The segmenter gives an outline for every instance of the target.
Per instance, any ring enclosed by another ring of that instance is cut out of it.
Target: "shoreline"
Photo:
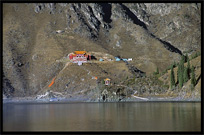
[[[144,100],[139,98],[135,99],[135,98],[124,99],[120,101],[116,100],[104,101],[99,101],[92,99],[72,99],[60,98],[56,100],[53,101],[49,99],[43,99],[39,100],[33,99],[3,99],[3,104],[7,104],[12,103],[10,104],[20,103],[24,103],[39,104],[46,103],[44,104],[60,103],[58,104],[63,103],[61,104],[66,103],[130,103],[147,102],[201,102],[201,99],[190,98],[186,98],[182,99],[177,97],[159,98],[155,98],[155,97],[153,98],[147,98]],[[146,100],[147,99],[149,100]]]

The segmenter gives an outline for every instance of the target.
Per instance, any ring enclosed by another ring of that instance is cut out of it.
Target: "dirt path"
[[[54,83],[54,82],[57,78],[66,68],[70,63],[71,62],[67,62],[63,68],[63,69],[59,71],[59,73],[54,76],[51,82],[47,82],[47,83],[43,88],[40,92],[39,90],[39,93],[36,95],[40,95],[38,94],[43,93],[47,91],[48,89],[49,91],[49,87],[51,87]]]

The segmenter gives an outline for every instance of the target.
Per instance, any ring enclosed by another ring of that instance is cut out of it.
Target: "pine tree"
[[[196,85],[195,73],[193,72],[195,72],[194,67],[195,66],[192,66],[191,71],[191,83],[193,87]]]
[[[180,72],[184,71],[185,56],[183,55],[182,54],[182,58],[180,62],[181,68],[182,71]]]
[[[188,64],[186,68],[185,65],[184,67],[183,71],[184,69],[183,74],[183,80],[184,78],[183,83],[184,83],[188,81],[189,79],[189,73],[190,65],[188,56],[186,53],[185,58],[185,62],[189,63]],[[182,64],[184,65],[184,63]]]
[[[187,60],[187,68],[188,78],[190,78],[190,66],[189,57]]]
[[[183,73],[181,71],[179,74],[179,87],[182,88],[183,84]]]
[[[186,55],[186,60],[189,61],[189,58],[187,54]]]
[[[157,66],[156,73],[159,74],[159,68]]]
[[[188,68],[186,67],[184,67],[184,73],[183,77],[184,81],[183,80],[184,83],[188,81],[189,80],[188,73]]]
[[[185,63],[185,56],[183,54],[181,57],[180,63]]]
[[[176,62],[174,60],[173,67],[176,67]]]
[[[170,87],[171,89],[175,87],[175,79],[174,75],[173,64],[171,68],[170,82]]]
[[[179,76],[178,77],[179,85],[180,89],[183,85],[184,79],[183,75],[184,73],[184,64],[185,58],[183,55],[179,65],[180,69],[179,67],[179,75],[178,73]]]
[[[159,74],[159,70],[157,66],[155,73],[154,71],[153,74],[155,75]]]
[[[184,57],[184,62],[187,62],[188,58],[188,55],[186,53]]]
[[[177,77],[177,82],[179,82],[179,78],[180,70],[180,64],[178,64]]]

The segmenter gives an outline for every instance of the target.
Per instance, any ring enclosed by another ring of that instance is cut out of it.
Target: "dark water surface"
[[[201,102],[138,102],[136,103],[66,103],[60,103],[40,104],[42,103],[32,104],[25,103],[17,104],[3,104],[3,131],[201,131]]]

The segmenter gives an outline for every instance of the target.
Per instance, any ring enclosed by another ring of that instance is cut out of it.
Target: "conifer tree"
[[[179,74],[179,87],[182,88],[183,84],[183,75],[181,71]]]
[[[187,54],[186,55],[186,61],[189,61],[189,58]]]
[[[157,66],[156,73],[159,74],[159,68]]]
[[[183,62],[184,64],[185,60],[185,56],[183,54],[181,57],[180,63]]]
[[[180,64],[178,64],[177,77],[177,82],[179,82],[179,78],[180,70]]]
[[[188,56],[189,55],[185,54],[184,59],[184,63],[187,62],[188,58]]]
[[[195,72],[194,67],[195,66],[192,66],[191,71],[191,83],[193,87],[196,85],[195,73],[193,72]]]
[[[174,60],[173,67],[176,67],[176,62]]]
[[[183,55],[182,54],[182,58],[180,62],[181,68],[182,71],[180,72],[184,71],[185,56]]]
[[[190,78],[190,66],[189,57],[187,60],[187,68],[188,78]]]
[[[171,68],[170,82],[170,87],[171,89],[175,87],[175,79],[174,75],[173,64]]]
[[[153,74],[155,75],[159,74],[159,70],[157,66],[155,73],[154,71]]]
[[[184,83],[188,81],[189,80],[188,73],[188,68],[186,67],[184,67],[184,73],[183,78],[184,76],[184,82],[183,80]]]
[[[179,72],[178,77],[179,85],[180,89],[183,85],[184,79],[183,74],[184,76],[184,64],[185,58],[183,55],[179,65]]]

